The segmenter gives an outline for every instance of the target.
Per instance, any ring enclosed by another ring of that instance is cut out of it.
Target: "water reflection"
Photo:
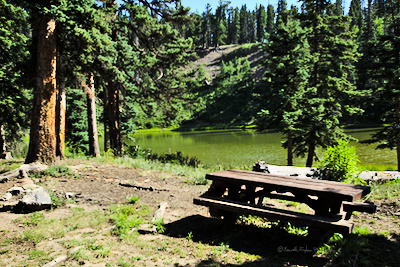
[[[281,147],[282,137],[279,133],[267,132],[245,131],[228,131],[224,130],[222,131],[177,132],[136,133],[133,136],[135,140],[134,144],[138,145],[142,148],[150,148],[157,153],[164,153],[180,151],[188,155],[197,157],[203,163],[207,165],[215,165],[220,164],[225,166],[229,165],[236,166],[251,166],[255,161],[264,160],[269,164],[286,165],[286,150]],[[351,144],[357,146],[357,154],[362,164],[396,164],[396,156],[395,152],[387,149],[383,150],[375,150],[375,145],[369,145],[352,142]],[[369,138],[377,129],[352,129],[347,131],[351,135],[361,141]],[[294,165],[305,165],[305,159],[298,158],[294,158]],[[322,158],[323,154],[323,150],[317,150],[318,157]]]

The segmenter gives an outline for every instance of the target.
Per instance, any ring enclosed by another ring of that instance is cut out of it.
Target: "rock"
[[[12,202],[8,201],[4,203],[3,204],[3,205],[1,209],[1,211],[7,211],[12,210],[15,206],[16,208],[19,203],[18,201],[14,201]]]
[[[24,193],[25,191],[22,187],[14,186],[7,190],[7,192],[12,194],[13,195],[18,195]]]
[[[280,175],[287,176],[294,176],[304,178],[314,178],[319,177],[319,170],[315,168],[302,167],[288,166],[267,165],[266,165],[268,170],[270,174]]]
[[[46,209],[51,207],[51,198],[49,194],[44,188],[40,187],[28,192],[27,192],[20,202],[21,206],[34,211]]]
[[[65,261],[66,259],[67,261],[68,256],[66,255],[63,255],[59,256],[55,259],[48,263],[42,266],[45,267],[53,267]]]
[[[4,159],[7,160],[12,159],[11,152],[2,152],[4,153],[0,154],[0,159]]]
[[[156,226],[149,224],[143,224],[145,225],[140,225],[138,229],[137,228],[138,233],[143,234],[152,234],[157,233],[157,231]]]
[[[40,187],[36,185],[32,183],[33,184],[27,183],[29,184],[25,184],[21,187],[25,190],[30,190],[28,189],[33,190]]]
[[[252,172],[253,171],[260,172],[269,173],[269,171],[267,166],[265,162],[263,161],[259,161],[261,162],[256,162],[253,166]]]
[[[0,200],[3,201],[8,201],[12,199],[12,194],[8,192],[7,193],[6,192]]]
[[[66,200],[67,199],[71,199],[75,197],[75,193],[71,192],[66,192],[65,195]]]
[[[37,172],[46,170],[49,167],[46,165],[44,165],[40,163],[32,163],[30,164],[25,164],[21,165],[18,169],[14,170],[11,171],[4,174],[0,175],[0,182],[4,182],[8,181],[12,178],[15,178],[20,176],[20,172],[21,170],[27,172],[25,173],[33,172]]]
[[[24,169],[20,169],[19,172],[19,177],[17,178],[22,179],[29,179],[29,177],[26,170]]]
[[[152,222],[159,222],[163,220],[164,216],[165,210],[168,204],[166,203],[168,202],[161,202],[159,206],[159,209],[155,211],[154,215],[153,216]]]
[[[32,179],[28,178],[23,178],[18,180],[18,184],[25,184],[23,185],[28,184],[34,184],[34,181]]]

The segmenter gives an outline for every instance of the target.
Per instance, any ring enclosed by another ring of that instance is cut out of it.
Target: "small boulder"
[[[2,152],[4,153],[0,154],[0,159],[4,159],[7,160],[12,159],[11,152]]]
[[[46,209],[51,207],[52,201],[51,203],[51,198],[49,194],[44,188],[40,187],[28,192],[27,192],[20,202],[21,205],[29,210],[35,211],[40,210]]]
[[[14,186],[7,190],[7,192],[12,194],[13,195],[18,195],[24,193],[25,190],[21,187],[17,186]]]
[[[168,206],[167,202],[161,202],[159,206],[159,209],[154,212],[156,213],[154,213],[152,222],[154,223],[155,222],[161,222],[159,221],[163,220],[166,207]]]
[[[1,201],[8,201],[12,199],[12,194],[8,192],[6,193],[1,197],[3,198],[0,198]]]

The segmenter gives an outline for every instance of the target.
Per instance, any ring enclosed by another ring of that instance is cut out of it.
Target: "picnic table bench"
[[[235,222],[238,215],[253,215],[267,218],[272,221],[284,221],[304,226],[309,226],[309,237],[317,237],[326,236],[333,232],[348,234],[354,230],[354,223],[349,221],[353,211],[374,213],[377,207],[371,203],[354,202],[370,193],[370,186],[355,185],[338,182],[291,176],[283,176],[251,171],[233,170],[210,173],[206,175],[206,179],[212,180],[212,184],[207,192],[201,196],[194,199],[194,204],[209,206],[210,216],[219,217],[231,222]],[[307,214],[278,208],[265,205],[264,198],[278,199],[304,203],[308,205],[314,212]]]

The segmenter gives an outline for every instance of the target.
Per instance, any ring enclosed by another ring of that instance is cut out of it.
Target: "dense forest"
[[[0,152],[11,151],[22,154],[24,141],[30,143],[26,163],[38,161],[49,163],[65,157],[65,150],[76,150],[91,156],[98,156],[100,152],[98,140],[100,134],[104,140],[104,148],[118,156],[124,154],[124,140],[140,128],[179,126],[183,127],[223,125],[223,127],[257,125],[259,129],[276,129],[283,134],[288,154],[288,165],[292,164],[293,155],[306,156],[306,166],[312,166],[316,148],[330,146],[347,137],[341,126],[347,124],[380,124],[382,128],[369,142],[377,142],[380,148],[396,148],[400,157],[400,1],[370,0],[362,4],[360,0],[351,0],[350,10],[344,10],[342,1],[304,0],[300,8],[287,6],[286,1],[279,0],[277,7],[258,5],[252,11],[245,5],[233,8],[228,1],[220,1],[215,12],[208,3],[201,14],[192,13],[177,0],[152,1],[148,0],[124,0],[120,6],[116,0],[0,0],[0,67]],[[223,53],[225,47],[240,46],[234,53],[224,55],[217,76],[209,77],[203,66],[193,64],[203,53]],[[262,55],[260,60],[252,61],[248,56],[254,50]]]

